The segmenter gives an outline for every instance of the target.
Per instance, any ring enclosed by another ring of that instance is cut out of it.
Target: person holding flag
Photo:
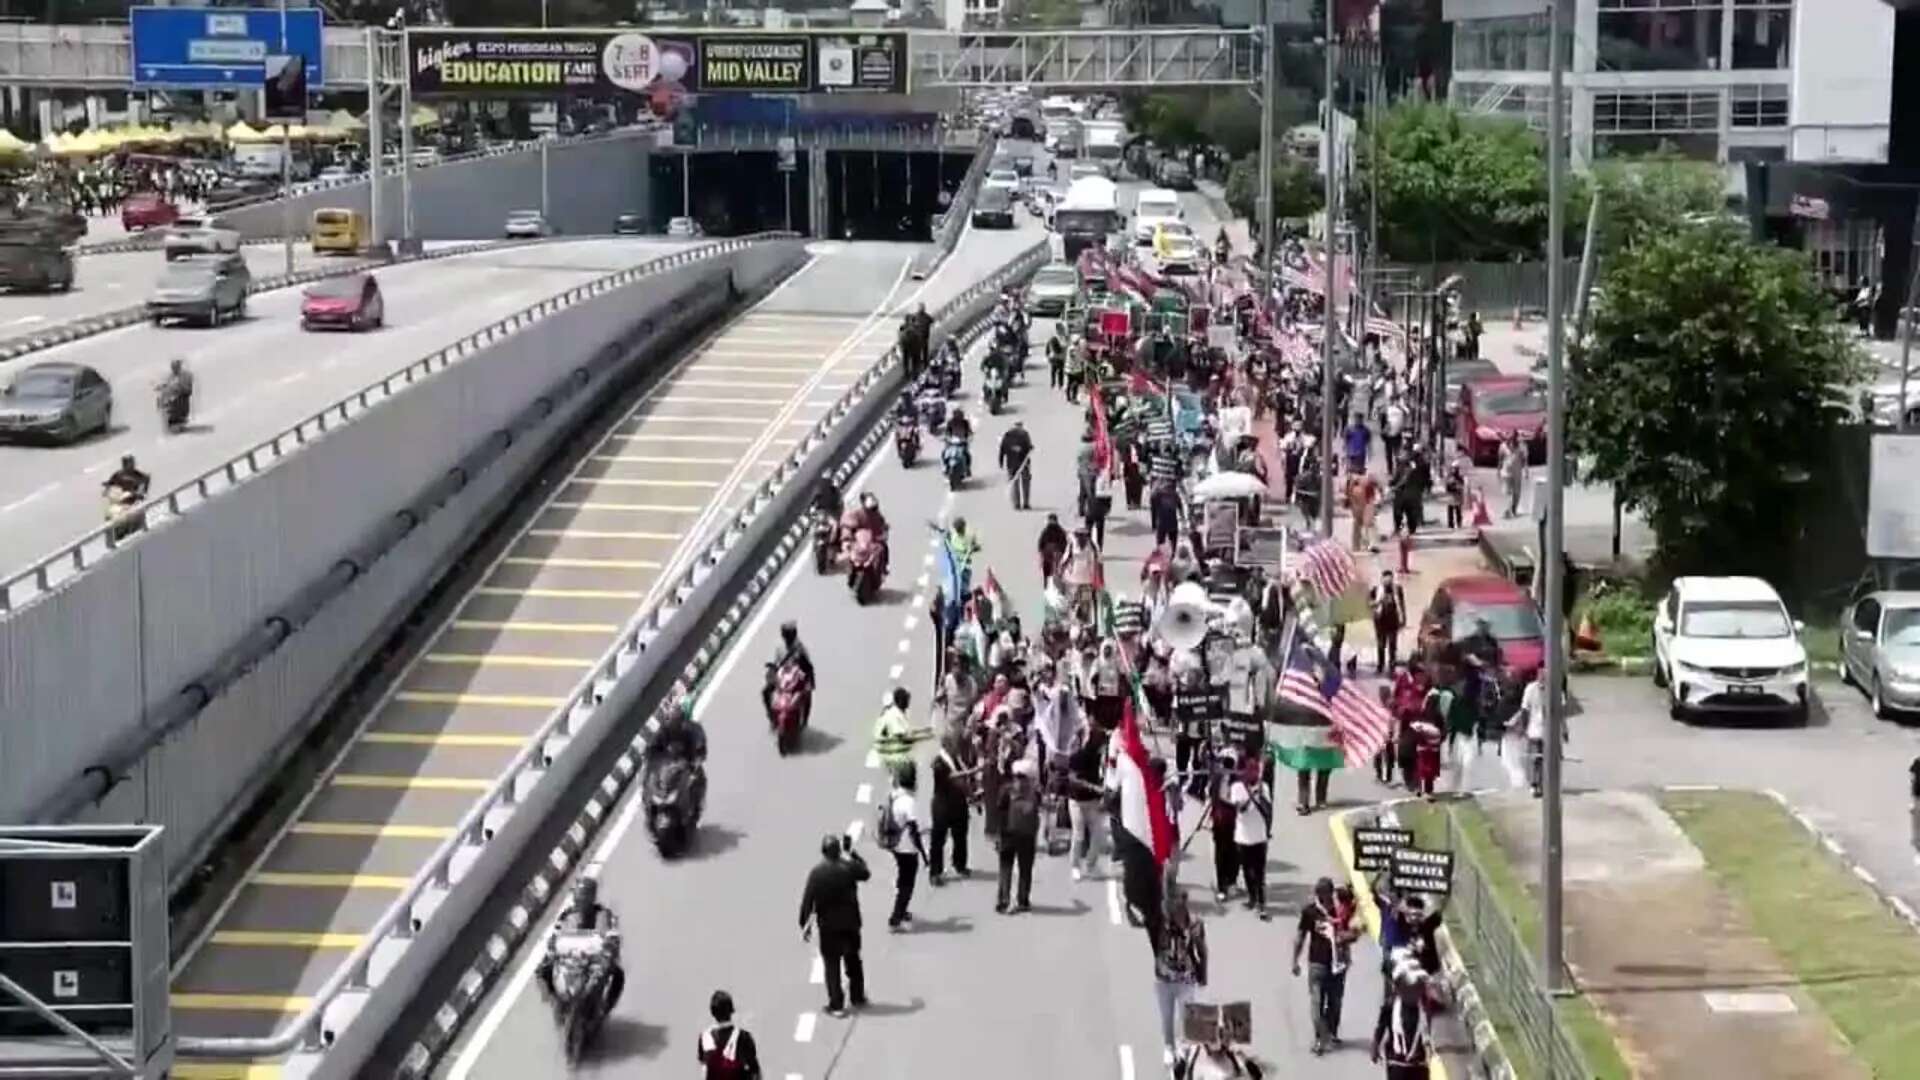
[[[1163,923],[1164,869],[1177,845],[1177,824],[1168,811],[1165,795],[1165,762],[1150,755],[1141,735],[1134,698],[1124,699],[1120,728],[1112,743],[1106,783],[1113,795],[1112,830],[1115,856],[1121,867],[1122,893],[1132,918],[1146,929],[1151,947],[1158,956],[1162,945]]]
[[[1305,816],[1316,806],[1325,806],[1327,782],[1332,769],[1345,765],[1358,767],[1367,764],[1386,744],[1394,726],[1389,710],[1352,680],[1343,676],[1337,663],[1311,641],[1297,619],[1283,638],[1289,643],[1277,689],[1279,699],[1324,725],[1312,730],[1321,737],[1302,739],[1279,748],[1275,756],[1297,772],[1299,786],[1297,810]]]

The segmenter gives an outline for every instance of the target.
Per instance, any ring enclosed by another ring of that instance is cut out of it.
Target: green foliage
[[[1078,0],[1011,0],[1006,9],[1005,22],[1008,27],[1072,27],[1080,25],[1081,15]]]
[[[1544,247],[1548,215],[1546,164],[1542,142],[1522,122],[1471,116],[1449,104],[1407,101],[1383,112],[1378,137],[1378,181],[1381,242],[1387,258],[1398,261],[1506,261],[1518,256],[1539,257]],[[1363,220],[1371,197],[1374,139],[1364,135],[1354,142],[1358,153],[1353,204]]]
[[[1672,157],[1662,157],[1632,161],[1609,161],[1595,167],[1595,182],[1602,199],[1602,213],[1598,249],[1603,255],[1621,251],[1645,236],[1665,232],[1677,222],[1714,215],[1725,208],[1726,198],[1719,170],[1711,164]]]
[[[1275,220],[1306,217],[1319,211],[1323,204],[1323,190],[1321,181],[1308,165],[1294,160],[1278,159],[1272,177]],[[1237,160],[1231,165],[1224,189],[1226,201],[1235,215],[1251,220],[1257,218],[1258,172],[1258,156],[1247,156]]]
[[[1569,406],[1571,452],[1587,460],[1589,478],[1613,484],[1627,506],[1641,510],[1655,531],[1663,571],[1771,574],[1786,567],[1797,531],[1801,486],[1828,462],[1840,413],[1833,406],[1837,387],[1853,384],[1861,375],[1860,360],[1801,254],[1752,244],[1736,226],[1672,224],[1663,232],[1646,232],[1607,263],[1592,317],[1590,339],[1574,351]]]

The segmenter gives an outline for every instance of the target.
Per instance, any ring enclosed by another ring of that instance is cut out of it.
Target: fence
[[[1506,1016],[1543,1080],[1589,1080],[1593,1074],[1537,976],[1537,951],[1521,936],[1504,911],[1472,849],[1460,833],[1455,814],[1447,812],[1448,847],[1454,854],[1453,887],[1445,910],[1458,936],[1471,942],[1474,986]]]
[[[1489,263],[1437,263],[1389,264],[1384,268],[1388,273],[1411,274],[1422,288],[1431,288],[1457,275],[1463,310],[1483,312],[1483,318],[1493,314],[1509,316],[1516,307],[1528,312],[1544,312],[1547,306],[1547,263],[1543,261]],[[1562,280],[1563,298],[1570,306],[1577,290],[1579,259],[1567,259]],[[1402,302],[1388,295],[1379,301],[1398,319]]]

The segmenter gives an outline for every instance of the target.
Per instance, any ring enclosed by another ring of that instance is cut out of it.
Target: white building
[[[1639,155],[1666,147],[1698,159],[1727,163],[1750,161],[1885,162],[1887,153],[1895,11],[1879,0],[1567,0],[1572,6],[1567,51],[1570,149],[1577,165],[1614,155]],[[1475,111],[1523,116],[1544,129],[1548,76],[1547,0],[1446,0],[1443,12],[1453,31],[1452,98]]]

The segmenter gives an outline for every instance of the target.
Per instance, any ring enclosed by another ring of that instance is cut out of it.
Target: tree
[[[1643,236],[1665,232],[1676,222],[1712,216],[1726,208],[1725,187],[1719,170],[1710,164],[1671,156],[1601,163],[1594,171],[1595,186],[1603,199],[1598,251],[1609,255],[1629,247]]]
[[[1373,138],[1363,133],[1354,140],[1357,152],[1352,203],[1361,221],[1365,219],[1377,169],[1381,246],[1388,259],[1407,262],[1446,261],[1509,261],[1516,255],[1537,259],[1543,252],[1548,214],[1545,155],[1541,140],[1520,121],[1471,116],[1452,105],[1409,101],[1385,110],[1380,116],[1378,163],[1374,162]]]
[[[1801,516],[1795,509],[1813,490],[1807,479],[1826,474],[1840,417],[1836,388],[1857,383],[1862,364],[1802,254],[1751,243],[1737,225],[1713,222],[1646,232],[1609,261],[1593,311],[1590,339],[1574,351],[1569,395],[1570,447],[1592,479],[1612,484],[1626,506],[1643,512],[1655,532],[1661,569],[1674,573],[1768,573],[1788,567]]]
[[[1271,177],[1275,220],[1306,217],[1321,210],[1323,202],[1322,184],[1316,173],[1304,163],[1289,159],[1278,159]],[[1257,224],[1258,156],[1247,156],[1236,160],[1231,167],[1224,188],[1226,201],[1234,214]]]
[[[1005,12],[1005,25],[1011,28],[1030,27],[1078,27],[1081,22],[1081,11],[1077,0],[1011,0]]]

